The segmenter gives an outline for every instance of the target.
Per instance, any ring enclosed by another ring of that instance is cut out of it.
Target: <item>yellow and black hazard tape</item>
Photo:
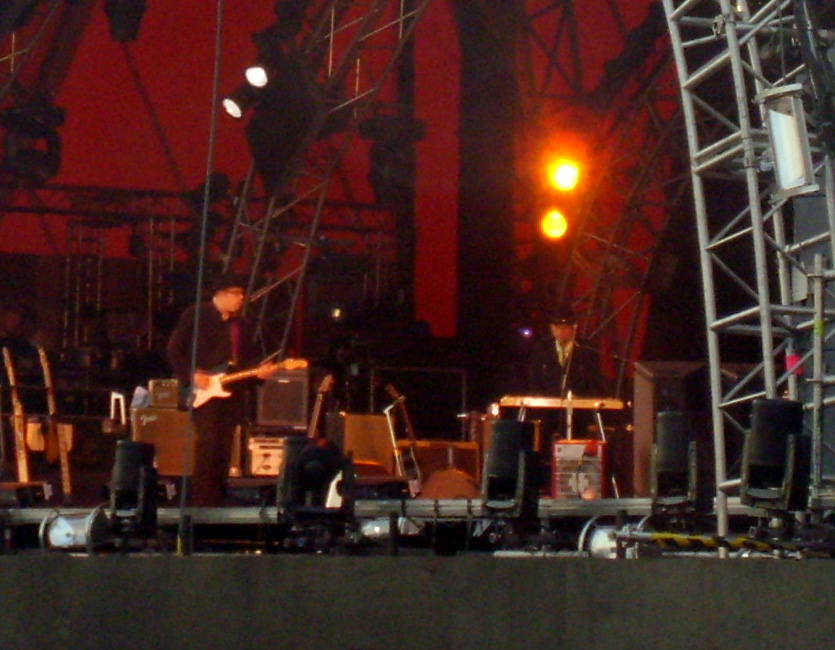
[[[628,531],[623,533],[617,533],[618,538],[623,542],[650,543],[667,549],[671,548],[683,550],[717,550],[721,548],[725,548],[734,550],[747,549],[765,552],[779,549],[784,550],[789,546],[785,543],[771,542],[743,537],[726,538],[715,535],[698,535],[657,532],[644,532]]]

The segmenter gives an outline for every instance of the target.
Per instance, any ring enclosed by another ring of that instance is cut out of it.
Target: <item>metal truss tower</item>
[[[795,141],[809,153],[814,174],[798,185],[777,184],[774,167],[782,164],[776,144],[782,134],[767,119],[767,97],[781,97],[790,101],[803,95],[811,119],[821,128],[829,121],[825,90],[832,75],[828,61],[822,73],[808,65],[816,60],[821,38],[809,20],[805,1],[664,0],[687,128],[692,186],[698,235],[708,347],[717,493],[718,535],[727,534],[727,494],[739,478],[738,460],[728,453],[745,433],[753,399],[787,397],[805,402],[806,422],[813,437],[813,506],[826,492],[823,468],[833,450],[826,445],[824,425],[831,400],[831,380],[824,372],[825,351],[835,333],[832,322],[833,198],[831,168],[821,139],[805,138],[804,111],[800,112]]]

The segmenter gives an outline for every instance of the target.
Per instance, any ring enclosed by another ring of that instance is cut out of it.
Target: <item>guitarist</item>
[[[255,376],[263,380],[279,367],[271,362],[258,365],[258,355],[254,344],[252,324],[239,314],[245,300],[245,280],[234,274],[219,274],[211,283],[212,296],[210,301],[185,309],[171,335],[167,347],[167,356],[173,372],[182,385],[202,389],[208,388],[213,375],[219,372],[230,373],[243,368],[255,367]],[[251,382],[238,382],[228,386],[231,395],[208,401],[192,411],[196,440],[189,501],[192,506],[218,506],[222,500],[224,481],[228,474],[235,427],[243,422],[246,386]],[[199,321],[196,346],[195,373],[191,374],[195,319]]]

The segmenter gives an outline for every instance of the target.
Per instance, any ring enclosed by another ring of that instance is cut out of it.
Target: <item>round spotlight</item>
[[[258,92],[252,87],[246,84],[242,84],[230,94],[223,98],[222,105],[227,114],[236,119],[240,119],[247,110],[256,103],[258,96]]]
[[[328,318],[331,323],[336,324],[340,324],[345,322],[347,318],[347,313],[343,305],[339,304],[334,304],[329,307],[328,314]]]
[[[241,106],[233,97],[227,97],[222,100],[222,105],[225,111],[232,117],[236,119],[240,119],[243,114],[243,110]]]
[[[549,170],[549,179],[552,185],[557,189],[561,191],[572,191],[578,184],[580,171],[578,164],[565,158],[554,163]]]
[[[553,239],[558,239],[562,237],[566,234],[568,227],[567,221],[563,214],[558,209],[550,209],[541,220],[541,228],[546,237]]]
[[[261,64],[255,64],[245,69],[245,78],[250,85],[257,88],[262,88],[266,86],[269,80],[269,76],[265,67]]]

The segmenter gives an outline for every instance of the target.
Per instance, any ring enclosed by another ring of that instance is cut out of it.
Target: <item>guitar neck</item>
[[[29,482],[29,467],[25,439],[26,418],[19,396],[13,362],[9,350],[4,347],[2,351],[5,368],[10,388],[13,415],[12,419],[13,425],[17,475],[20,482]]]
[[[8,349],[4,347],[2,351],[5,369],[9,384],[10,390],[10,396],[14,415],[23,417],[23,411],[22,404],[20,400],[14,367],[10,353]]]
[[[327,375],[322,381],[317,392],[316,398],[312,412],[307,434],[308,438],[313,439],[317,437],[317,434],[321,410],[325,395],[330,390],[333,379],[332,375]]]
[[[44,379],[44,386],[46,390],[48,416],[49,435],[57,441],[60,472],[61,489],[64,503],[68,505],[72,497],[72,484],[69,463],[69,442],[67,435],[66,427],[58,424],[57,419],[57,411],[54,387],[52,379],[51,367],[44,347],[38,346],[37,350]]]
[[[223,375],[220,380],[222,385],[257,376],[261,369],[258,365],[252,368],[238,371]],[[292,370],[299,368],[306,368],[307,364],[306,360],[296,359],[287,359],[276,364],[279,369]]]
[[[416,441],[416,437],[408,411],[405,404],[405,400],[401,400],[399,407],[404,423],[404,427],[408,440],[413,447]]]
[[[37,350],[44,379],[44,386],[46,390],[47,411],[49,416],[55,416],[57,411],[51,369],[46,352],[43,347],[38,346]]]
[[[224,375],[220,380],[223,385],[250,378],[256,376],[259,370],[258,368],[250,368],[252,369],[243,370]]]
[[[316,398],[309,425],[307,435],[308,438],[313,439],[317,437],[318,423],[320,416],[321,408],[324,397],[323,393],[319,393]]]

